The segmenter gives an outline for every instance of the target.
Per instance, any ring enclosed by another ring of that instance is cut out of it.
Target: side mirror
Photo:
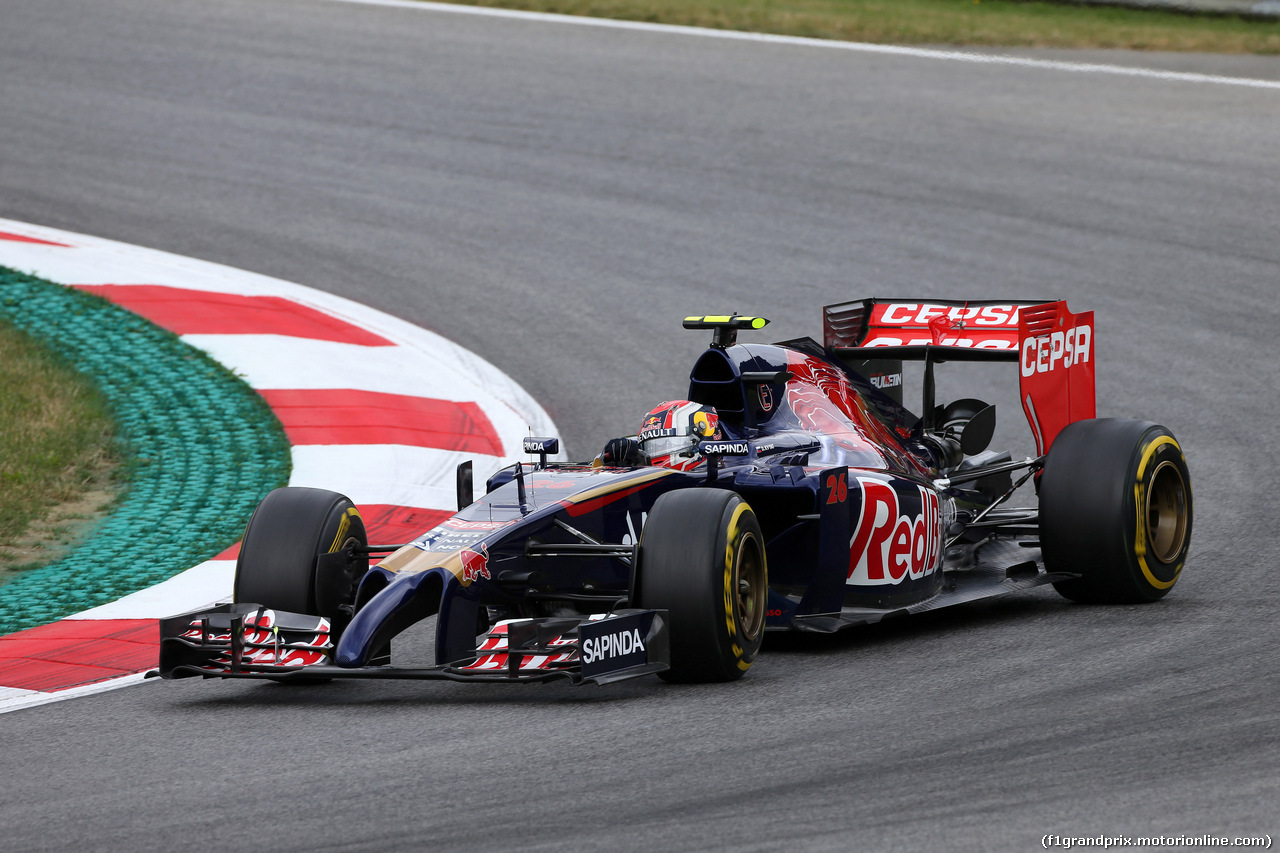
[[[473,483],[473,462],[469,460],[458,465],[456,473],[456,480],[457,502],[459,511],[474,502]]]

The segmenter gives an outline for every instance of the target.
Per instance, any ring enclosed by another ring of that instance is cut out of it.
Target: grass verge
[[[1143,9],[1014,0],[476,0],[469,5],[875,43],[1127,49],[1161,51],[1280,54],[1280,20]]]
[[[5,322],[0,322],[0,584],[22,571],[52,562],[72,547],[111,506],[120,487],[121,456],[115,437],[115,423],[105,400],[96,385],[48,347]]]
[[[127,483],[105,517],[93,524],[88,537],[51,563],[19,573],[0,586],[0,635],[39,625],[107,603],[160,582],[217,555],[238,539],[254,507],[265,494],[288,481],[291,467],[290,449],[284,430],[261,396],[225,367],[166,330],[100,297],[0,267],[0,317],[43,343],[96,385],[114,419]]]

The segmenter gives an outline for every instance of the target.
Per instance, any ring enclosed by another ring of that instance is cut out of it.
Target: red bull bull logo
[[[491,575],[487,566],[489,557],[486,546],[482,543],[474,548],[469,547],[461,549],[460,554],[462,565],[462,574],[461,579],[463,583],[470,583],[481,578],[491,580]]]

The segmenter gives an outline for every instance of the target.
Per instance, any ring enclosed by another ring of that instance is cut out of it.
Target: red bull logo
[[[461,549],[460,554],[462,565],[462,575],[461,579],[463,583],[470,583],[481,578],[491,580],[491,575],[487,567],[489,557],[486,546],[482,543],[474,548],[469,547]]]
[[[911,500],[911,508],[902,506],[897,493],[889,483],[867,478],[856,478],[862,493],[861,513],[850,543],[850,559],[847,583],[857,585],[896,585],[905,579],[916,580],[933,573],[941,562],[943,539],[937,493],[918,485],[918,512],[912,516],[917,501]]]

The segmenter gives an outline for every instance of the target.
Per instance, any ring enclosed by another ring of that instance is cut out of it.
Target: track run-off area
[[[747,678],[731,685],[672,687],[652,679],[598,688],[352,682],[303,688],[193,680],[146,684],[0,715],[6,777],[0,788],[5,850],[249,845],[271,849],[750,849],[1029,849],[1048,836],[1274,836],[1280,791],[1276,649],[1273,425],[1280,420],[1274,335],[1280,262],[1280,92],[1275,58],[1018,51],[980,62],[930,51],[831,48],[798,42],[333,0],[0,1],[0,218],[153,249],[305,287],[440,336],[510,376],[560,429],[570,458],[588,457],[659,401],[684,395],[690,366],[707,341],[678,324],[688,314],[737,310],[771,317],[765,340],[820,335],[820,305],[865,296],[984,298],[1060,297],[1097,315],[1098,414],[1159,420],[1175,432],[1190,461],[1197,512],[1190,562],[1173,594],[1157,605],[1115,608],[1074,606],[1046,589],[824,639],[771,638]],[[1014,400],[1015,376],[949,364],[939,390],[998,403],[1001,441],[1024,452],[1030,441]],[[118,278],[111,270],[66,283],[187,287],[179,282]],[[426,630],[395,646],[398,660],[426,653]],[[355,466],[341,465],[314,484],[346,489]],[[365,377],[400,375],[362,358]]]

